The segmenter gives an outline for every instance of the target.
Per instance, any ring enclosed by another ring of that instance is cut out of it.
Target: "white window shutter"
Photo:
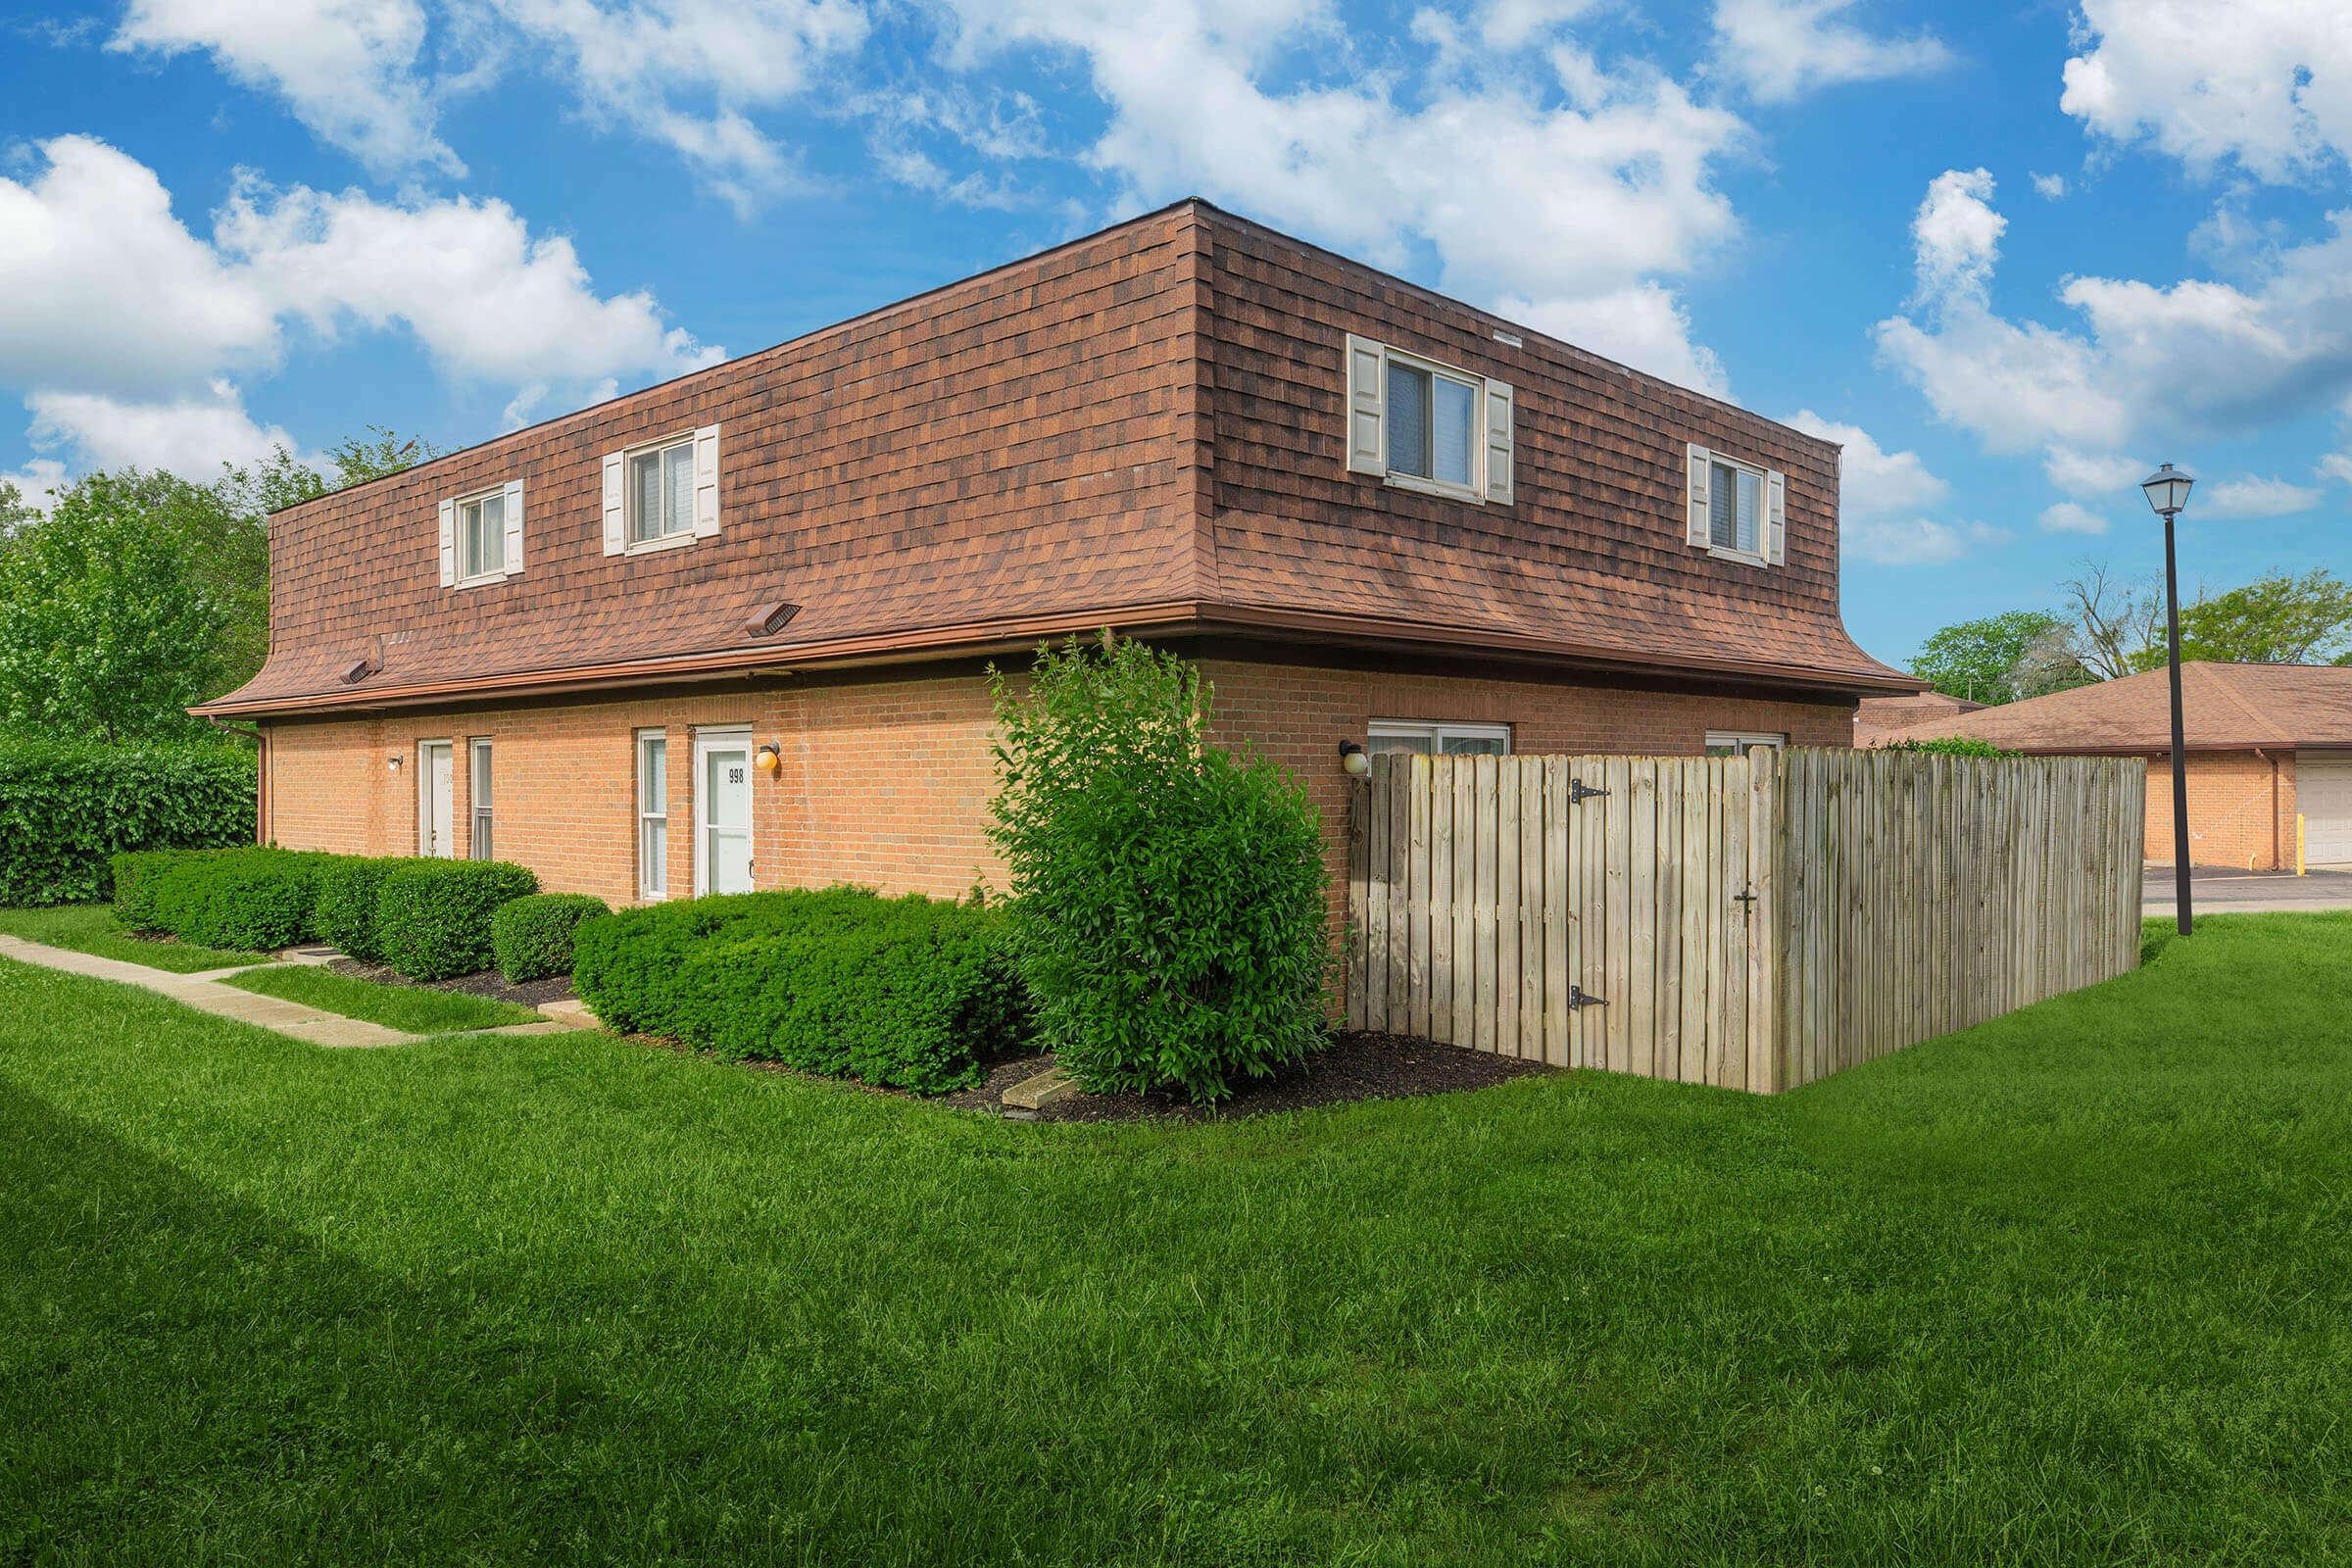
[[[1786,476],[1780,470],[1770,470],[1767,475],[1766,496],[1766,515],[1764,521],[1764,552],[1767,563],[1775,565],[1784,564],[1786,557]]]
[[[453,586],[457,577],[456,566],[455,514],[454,501],[442,500],[438,506],[438,568],[440,585],[446,587]]]
[[[1490,380],[1485,385],[1486,492],[1490,502],[1511,505],[1514,495],[1515,400],[1513,388],[1507,384]]]
[[[1709,496],[1711,472],[1711,451],[1695,444],[1688,446],[1688,481],[1687,541],[1691,546],[1705,548],[1711,543]]]
[[[523,482],[518,480],[508,482],[504,487],[504,571],[510,575],[520,572],[524,564],[523,550],[524,514]]]
[[[694,440],[694,465],[695,498],[694,533],[702,537],[715,536],[719,531],[718,497],[718,453],[719,425],[698,428]]]
[[[602,461],[603,552],[608,556],[621,554],[626,547],[624,510],[624,455],[616,452],[605,455]]]
[[[1380,344],[1349,333],[1346,340],[1347,442],[1347,467],[1349,471],[1377,475],[1386,474],[1385,407],[1385,356]]]

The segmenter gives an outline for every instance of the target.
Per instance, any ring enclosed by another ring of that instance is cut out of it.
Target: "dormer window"
[[[1510,504],[1513,498],[1514,392],[1508,384],[1352,334],[1347,340],[1346,360],[1348,470],[1380,477],[1393,486],[1482,504]]]
[[[439,503],[438,547],[440,583],[445,587],[467,588],[502,582],[523,570],[523,482],[516,480]]]
[[[1688,445],[1687,495],[1687,544],[1721,559],[1756,565],[1782,565],[1786,558],[1786,477],[1780,471],[1693,443]]]
[[[641,446],[606,454],[602,462],[603,549],[608,556],[664,549],[719,534],[719,426],[712,425],[648,442]]]
[[[641,544],[693,531],[693,442],[691,437],[659,447],[631,453],[628,458],[628,536],[631,544]]]

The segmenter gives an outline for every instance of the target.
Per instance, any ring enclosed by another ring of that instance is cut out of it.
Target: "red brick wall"
[[[970,669],[524,707],[272,724],[266,789],[272,833],[287,846],[377,854],[413,854],[416,840],[416,743],[431,738],[456,742],[456,853],[470,843],[466,741],[486,735],[494,745],[495,848],[500,857],[531,866],[550,890],[592,892],[619,904],[635,899],[634,734],[661,726],[669,737],[670,890],[681,897],[693,888],[691,736],[694,726],[750,723],[754,744],[778,744],[782,766],[755,780],[755,878],[760,887],[817,886],[850,879],[890,891],[959,895],[982,877],[1001,888],[1004,875],[983,832],[994,780],[990,701],[983,675]],[[1626,751],[1695,755],[1709,728],[1787,733],[1793,744],[1844,745],[1851,732],[1852,706],[1597,688],[1525,679],[1365,671],[1208,658],[1201,666],[1215,688],[1220,738],[1250,741],[1299,774],[1323,817],[1337,904],[1344,883],[1346,784],[1337,750],[1341,738],[1361,739],[1372,717],[1506,721],[1518,752]]]
[[[2295,779],[2292,755],[2276,758],[2248,752],[2192,753],[2185,761],[2192,864],[2272,870],[2291,865],[2294,850]],[[2146,794],[2145,856],[2149,862],[2171,864],[2175,860],[2170,755],[2149,758]]]

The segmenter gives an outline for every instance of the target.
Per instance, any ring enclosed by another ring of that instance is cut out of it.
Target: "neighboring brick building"
[[[1853,745],[1866,748],[1878,744],[1881,738],[1912,726],[1979,710],[1985,706],[1931,690],[1902,696],[1865,698],[1859,703],[1855,716]]]
[[[1325,811],[1336,873],[1343,850],[1341,742],[1394,748],[1696,751],[1775,742],[1846,745],[1858,696],[1918,688],[1851,644],[1838,612],[1837,447],[1600,359],[1192,201],[833,327],[290,509],[272,519],[272,653],[254,681],[197,710],[261,726],[263,835],[291,846],[512,858],[559,887],[628,901],[712,888],[859,882],[945,895],[998,871],[983,833],[992,781],[986,660],[1020,666],[1039,640],[1111,625],[1198,657],[1216,687],[1220,729],[1290,763]]]
[[[2352,864],[2352,667],[2186,662],[2183,666],[2183,710],[2192,863],[2279,870],[2294,864],[2300,816],[2310,864]],[[1877,742],[1960,736],[1982,739],[2011,750],[2043,755],[2135,755],[2149,758],[2144,855],[2167,865],[2174,860],[2168,675],[2160,668],[2113,681],[1912,725],[1882,734]]]

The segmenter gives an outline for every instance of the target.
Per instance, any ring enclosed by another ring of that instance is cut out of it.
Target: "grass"
[[[145,939],[127,932],[117,922],[111,906],[77,906],[42,908],[0,908],[0,932],[29,941],[179,973],[192,973],[239,964],[259,964],[273,961],[270,954],[209,948],[166,940]]]
[[[540,1020],[542,1014],[521,1005],[466,994],[364,980],[313,965],[285,964],[228,977],[225,984],[413,1033],[425,1034],[466,1031]]]
[[[2217,916],[2133,974],[1775,1100],[1591,1074],[1537,1077],[1467,1095],[1198,1126],[1012,1124],[580,1034],[329,1053],[100,983],[0,962],[0,1560],[1172,1564],[2297,1563],[2352,1559],[2352,916]]]

